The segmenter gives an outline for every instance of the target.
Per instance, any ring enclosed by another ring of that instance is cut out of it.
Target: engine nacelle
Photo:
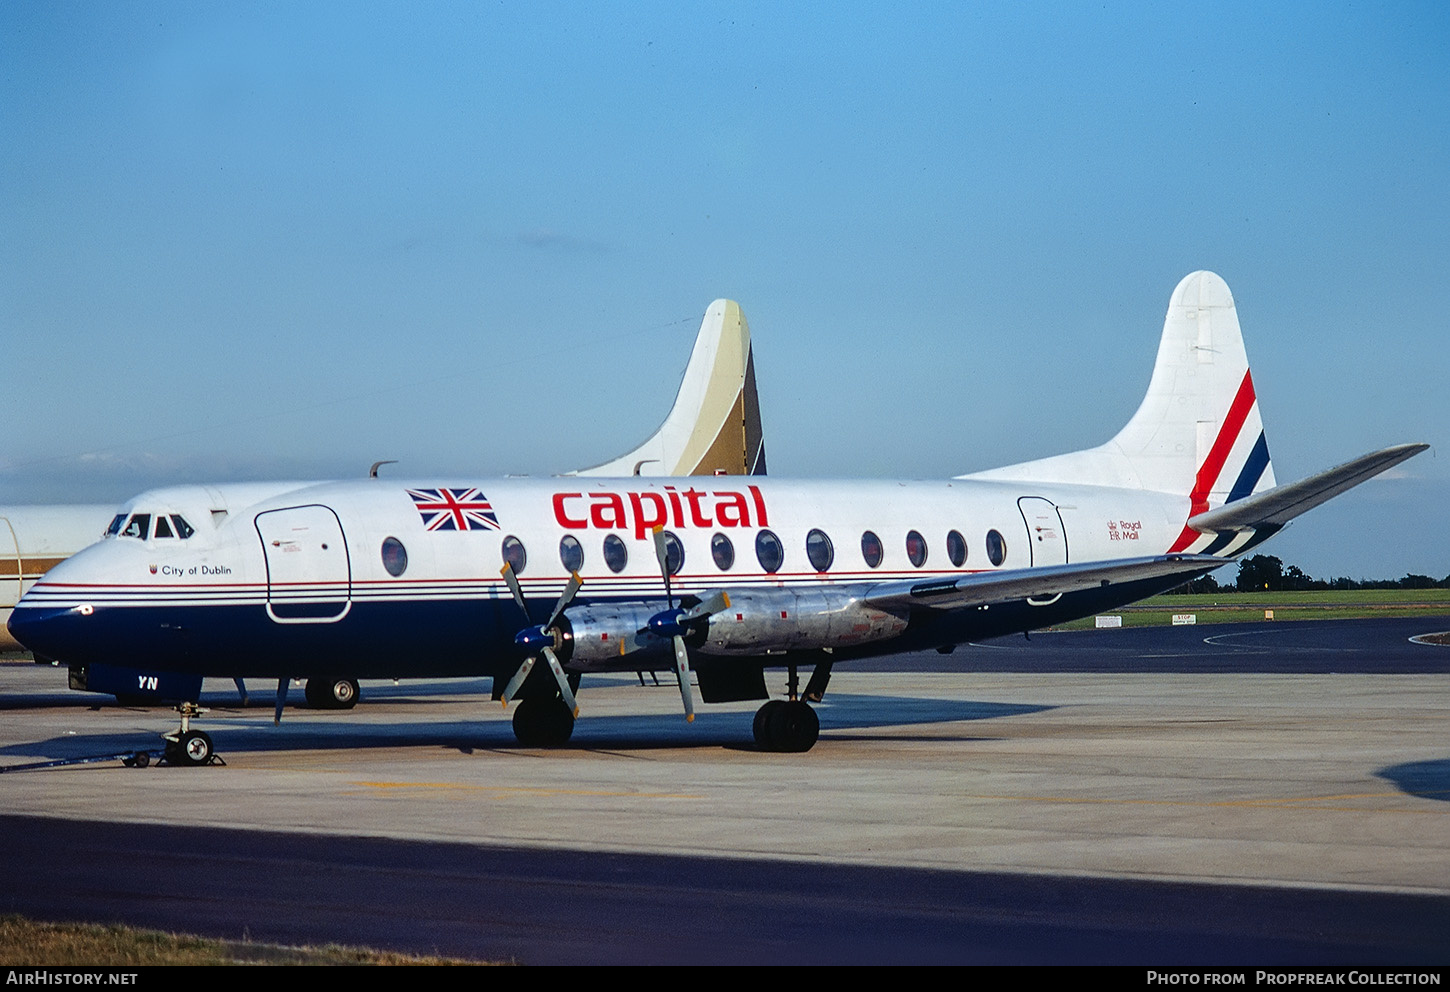
[[[603,671],[653,667],[657,661],[664,661],[658,667],[673,665],[673,648],[670,639],[637,634],[664,605],[657,603],[571,607],[559,624],[562,644],[559,654],[562,663],[577,671]],[[625,656],[622,652],[622,644],[635,648]]]
[[[714,655],[758,654],[802,648],[843,648],[897,636],[907,627],[907,618],[865,605],[855,596],[829,589],[798,591],[777,588],[773,590],[730,592],[730,606],[709,618],[705,642],[698,648],[702,653]]]

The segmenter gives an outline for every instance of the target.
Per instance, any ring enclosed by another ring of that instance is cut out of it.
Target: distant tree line
[[[1190,593],[1223,593],[1255,591],[1365,590],[1374,589],[1421,589],[1450,588],[1450,574],[1439,581],[1428,575],[1408,574],[1399,579],[1353,579],[1341,577],[1326,580],[1313,578],[1294,565],[1285,567],[1281,559],[1274,556],[1254,555],[1239,562],[1238,579],[1232,584],[1221,583],[1211,574],[1195,579],[1172,591]]]

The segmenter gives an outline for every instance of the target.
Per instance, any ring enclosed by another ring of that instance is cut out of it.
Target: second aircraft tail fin
[[[580,476],[765,475],[766,467],[763,435],[748,324],[738,303],[721,298],[707,309],[672,410],[656,433],[637,448],[606,463],[567,474]]]

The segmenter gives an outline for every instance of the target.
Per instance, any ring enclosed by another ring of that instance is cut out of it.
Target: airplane
[[[645,476],[341,481],[236,499],[219,515],[205,487],[177,487],[144,493],[129,504],[124,528],[56,567],[26,594],[8,621],[15,637],[38,653],[75,666],[106,659],[173,672],[277,679],[280,693],[297,673],[344,671],[372,677],[492,676],[495,699],[515,707],[512,729],[525,747],[563,745],[574,731],[582,675],[673,667],[687,720],[695,718],[695,680],[703,703],[761,700],[752,734],[763,751],[805,752],[819,739],[818,703],[836,664],[872,655],[938,649],[1087,616],[1170,589],[1255,548],[1298,515],[1429,447],[1407,443],[1371,453],[1291,485],[1276,485],[1233,297],[1221,277],[1202,270],[1184,277],[1172,294],[1147,395],[1125,427],[1100,447],[940,481],[790,481],[772,477],[670,479]],[[171,764],[204,764],[214,755],[211,738],[188,723],[198,708],[183,704],[180,729],[166,736]],[[191,524],[189,538],[158,538],[149,521],[181,516]],[[771,698],[764,671],[784,668],[785,698]]]
[[[672,407],[659,429],[635,449],[601,465],[566,473],[572,476],[628,474],[648,476],[765,475],[765,448],[748,323],[735,303],[721,299],[706,309]],[[0,652],[23,649],[3,625],[22,596],[53,566],[108,535],[139,536],[140,523],[111,503],[0,506]],[[144,667],[134,668],[99,661],[71,668],[70,688],[115,695],[126,701],[143,702],[178,699],[199,691],[198,677]],[[273,495],[316,484],[293,482],[230,484],[209,487],[209,515],[224,514]],[[339,671],[326,678],[307,678],[304,695],[313,708],[351,709],[361,697],[356,677]],[[192,526],[184,515],[164,520],[158,514],[147,538],[153,540],[186,539]],[[371,466],[369,477],[376,476],[383,461]],[[246,700],[245,686],[237,678],[238,689]]]

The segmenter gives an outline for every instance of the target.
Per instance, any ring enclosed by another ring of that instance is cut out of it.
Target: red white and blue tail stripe
[[[1190,495],[1189,518],[1273,487],[1274,479],[1267,444],[1250,371],[1246,368],[1237,391],[1198,467]],[[1202,533],[1185,523],[1184,528],[1168,551],[1213,554],[1228,553],[1231,546],[1240,551],[1254,533]]]

